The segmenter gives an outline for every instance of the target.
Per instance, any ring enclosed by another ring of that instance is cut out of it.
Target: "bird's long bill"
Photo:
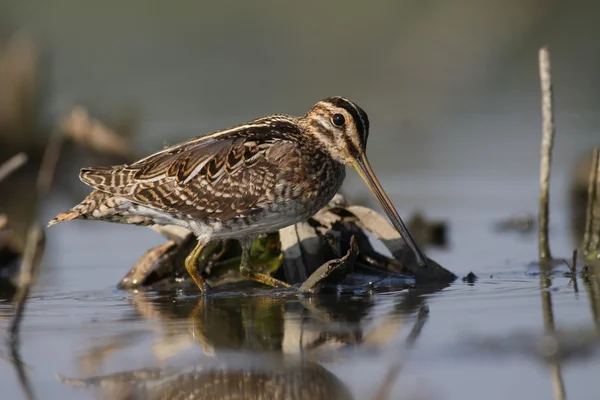
[[[427,267],[427,263],[425,257],[410,234],[407,228],[375,175],[365,154],[363,152],[356,160],[353,166],[365,182],[384,210],[390,219],[393,225],[414,254],[418,263],[422,267]]]

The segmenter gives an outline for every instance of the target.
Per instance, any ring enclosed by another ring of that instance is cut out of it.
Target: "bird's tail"
[[[99,205],[104,201],[105,193],[97,190],[94,190],[83,200],[77,205],[69,210],[59,214],[47,224],[48,227],[56,224],[75,219],[89,219],[94,210],[98,209]]]

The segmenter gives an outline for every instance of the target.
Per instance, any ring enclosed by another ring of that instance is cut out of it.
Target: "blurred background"
[[[274,112],[302,114],[318,99],[336,94],[348,96],[367,110],[373,122],[373,136],[369,148],[379,168],[438,172],[449,164],[491,163],[498,166],[498,174],[512,174],[535,170],[537,154],[528,147],[539,140],[540,123],[537,48],[548,43],[551,47],[559,134],[555,159],[559,165],[570,162],[597,135],[598,73],[599,49],[597,45],[599,6],[584,0],[567,2],[543,0],[372,1],[308,1],[296,4],[273,1],[213,2],[105,1],[96,5],[72,0],[17,1],[3,0],[0,18],[2,39],[18,31],[36,46],[39,65],[36,88],[35,126],[42,129],[34,134],[35,141],[76,103],[83,103],[97,114],[112,115],[133,109],[137,114],[135,145],[143,152],[153,152],[165,142],[174,142]],[[516,160],[531,159],[530,164],[515,164]]]
[[[50,134],[75,105],[85,106],[91,115],[128,137],[133,152],[141,157],[164,146],[273,113],[303,114],[320,98],[342,94],[358,103],[370,115],[372,130],[368,150],[373,165],[400,209],[407,213],[421,205],[434,214],[449,214],[436,208],[439,200],[448,208],[448,197],[457,198],[474,210],[487,200],[502,198],[523,210],[535,207],[541,125],[537,50],[544,45],[550,45],[553,69],[557,131],[553,165],[553,188],[566,197],[567,180],[579,159],[599,140],[598,96],[600,49],[597,43],[600,6],[585,0],[566,2],[547,0],[372,1],[310,1],[296,4],[273,1],[211,2],[105,1],[98,5],[66,0],[26,1],[3,1],[0,16],[0,38],[4,44],[0,78],[0,147],[4,160],[19,150],[40,155]],[[76,192],[63,207],[87,194],[87,188],[76,179],[78,168],[94,163],[124,162],[120,160],[88,159],[76,151],[70,161],[60,163],[56,182]],[[345,192],[365,200],[370,196],[356,175],[350,174]],[[62,209],[57,205],[47,215]]]
[[[526,264],[537,256],[535,238],[518,236],[499,240],[490,227],[494,221],[522,212],[537,215],[541,118],[538,49],[548,44],[552,60],[557,134],[555,139],[551,189],[551,237],[555,254],[568,258],[577,239],[568,232],[574,211],[570,198],[575,183],[587,185],[587,155],[600,141],[600,44],[600,3],[584,0],[402,0],[281,2],[272,0],[206,2],[141,0],[90,2],[71,0],[3,0],[0,5],[0,160],[24,150],[30,157],[29,166],[10,177],[14,189],[0,191],[0,208],[22,232],[32,216],[35,177],[46,143],[76,106],[82,106],[127,144],[127,151],[106,156],[72,144],[60,159],[51,196],[39,206],[43,222],[80,201],[89,191],[76,177],[80,167],[124,162],[157,151],[164,146],[273,113],[303,114],[321,98],[340,94],[358,103],[369,115],[372,124],[367,153],[382,182],[403,217],[420,210],[450,224],[450,248],[433,251],[429,255],[458,275]],[[44,263],[49,274],[39,282],[45,290],[112,288],[144,250],[164,240],[148,229],[82,221],[51,229]],[[356,174],[350,173],[343,190],[353,200],[378,207]],[[109,248],[111,261],[100,258]]]

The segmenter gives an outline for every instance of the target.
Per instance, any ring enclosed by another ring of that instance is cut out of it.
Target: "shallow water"
[[[205,300],[182,292],[169,296],[147,293],[132,293],[115,290],[116,283],[145,249],[163,240],[148,229],[77,221],[48,230],[48,251],[40,280],[28,305],[22,332],[22,356],[35,391],[41,399],[93,397],[93,388],[74,388],[57,380],[57,374],[74,379],[153,367],[190,368],[215,364],[232,374],[237,370],[253,371],[256,365],[266,374],[288,370],[278,365],[300,358],[323,365],[317,376],[349,390],[356,399],[370,399],[380,389],[387,371],[398,369],[397,379],[392,386],[390,398],[414,399],[505,398],[548,398],[553,397],[552,368],[537,354],[545,330],[542,293],[551,296],[556,329],[573,331],[564,341],[571,344],[594,330],[594,320],[584,282],[578,279],[578,294],[565,274],[567,267],[557,267],[550,288],[541,290],[539,269],[532,263],[536,256],[535,234],[499,233],[492,228],[497,220],[517,212],[535,210],[536,187],[526,178],[494,181],[497,187],[513,187],[512,194],[486,194],[489,180],[472,178],[458,196],[456,184],[437,180],[435,185],[415,184],[413,193],[421,193],[420,207],[433,217],[445,216],[450,226],[450,248],[429,250],[429,255],[462,278],[471,270],[480,278],[473,285],[460,280],[440,291],[427,293],[407,290],[339,297],[330,295],[313,298],[225,295]],[[561,361],[561,373],[568,398],[593,399],[599,391],[600,351],[583,346],[582,357],[574,356]],[[564,193],[567,177],[557,173],[553,193],[552,243],[554,255],[569,256],[572,245]],[[0,363],[4,398],[20,398],[22,394],[9,362]],[[423,306],[429,311],[413,345],[407,345],[419,311]],[[51,215],[65,207],[69,201],[57,193],[43,214]],[[10,311],[8,303],[0,305],[1,327],[6,328]],[[366,193],[350,179],[347,191],[362,194]],[[394,180],[383,175],[384,186],[394,188]],[[316,378],[305,371],[306,385],[313,385]],[[410,177],[415,182],[434,181]],[[397,176],[398,182],[410,178]],[[409,212],[400,206],[402,215]]]
[[[585,340],[598,326],[584,282],[579,277],[577,294],[564,266],[557,268],[550,289],[541,289],[535,234],[497,233],[494,223],[522,212],[537,214],[540,114],[537,50],[541,43],[551,44],[558,127],[552,169],[550,231],[553,256],[570,258],[573,247],[567,200],[570,172],[581,152],[598,144],[598,90],[597,11],[586,2],[476,1],[435,2],[423,8],[420,2],[357,2],[324,7],[320,2],[286,5],[263,1],[241,10],[226,3],[169,3],[132,1],[104,2],[93,10],[75,1],[7,2],[0,19],[35,36],[48,58],[40,116],[49,131],[72,104],[82,102],[100,119],[131,106],[139,112],[135,147],[145,155],[161,146],[273,112],[301,114],[319,98],[339,94],[353,98],[368,112],[373,123],[367,154],[403,218],[420,209],[428,217],[449,222],[449,248],[427,250],[428,255],[460,277],[455,283],[438,292],[401,291],[315,299],[223,296],[205,301],[182,292],[172,297],[119,291],[116,284],[145,250],[164,241],[150,229],[81,221],[57,226],[47,231],[47,249],[39,280],[28,304],[21,337],[22,358],[38,399],[92,398],[93,390],[68,386],[56,377],[82,378],[152,367],[190,368],[220,363],[232,385],[240,368],[260,377],[275,375],[291,384],[303,379],[309,388],[321,377],[331,391],[344,385],[356,399],[370,399],[381,389],[388,371],[398,371],[391,387],[391,399],[546,399],[555,397],[553,379],[561,375],[568,399],[597,399],[600,392],[600,353]],[[84,154],[60,167],[56,189],[42,210],[41,220],[46,221],[84,197],[87,189],[77,181],[77,170],[93,162]],[[556,330],[566,330],[559,346],[560,366],[547,362],[540,354],[545,328],[543,300],[551,299]],[[0,347],[0,399],[24,398],[6,349]],[[351,198],[379,209],[355,174],[349,174],[344,190]],[[309,368],[299,375],[293,362],[300,356],[327,369]],[[12,306],[0,300],[0,329],[6,330]],[[470,271],[480,278],[472,285],[461,280]],[[418,312],[429,310],[418,332]]]

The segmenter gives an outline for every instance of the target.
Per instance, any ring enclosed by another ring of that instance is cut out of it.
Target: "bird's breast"
[[[309,217],[326,205],[339,190],[345,178],[345,169],[344,165],[326,156],[313,156],[307,159],[299,159],[298,162],[284,167],[280,171],[278,200],[277,203],[283,204],[291,202],[299,205],[302,210],[298,210]]]

